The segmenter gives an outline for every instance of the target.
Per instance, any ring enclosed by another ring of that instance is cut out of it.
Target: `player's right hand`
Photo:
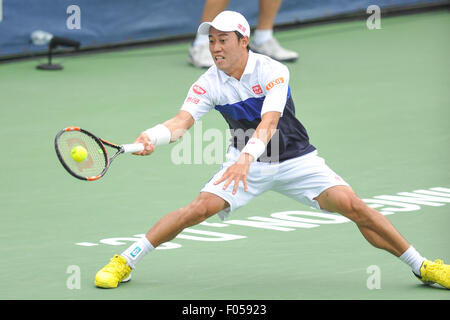
[[[147,134],[144,132],[143,132],[135,139],[134,143],[142,143],[144,146],[144,150],[142,151],[136,152],[132,154],[142,156],[147,156],[154,152],[155,148]]]
[[[238,189],[240,181],[242,181],[244,186],[244,191],[248,192],[247,179],[251,161],[252,163],[253,157],[247,153],[243,153],[235,163],[226,169],[226,170],[220,179],[214,182],[215,185],[222,183],[224,181],[226,181],[223,187],[223,190],[226,190],[230,184],[230,183],[234,181],[234,185],[233,189],[232,194],[235,195]]]

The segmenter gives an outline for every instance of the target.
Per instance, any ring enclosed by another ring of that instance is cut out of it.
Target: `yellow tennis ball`
[[[72,148],[71,153],[72,158],[77,162],[81,162],[85,160],[86,159],[88,154],[86,149],[83,147],[79,145]]]

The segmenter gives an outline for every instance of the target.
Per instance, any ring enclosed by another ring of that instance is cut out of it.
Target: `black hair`
[[[236,35],[238,39],[239,42],[240,40],[241,39],[245,37],[240,33],[241,32],[236,31],[233,32],[236,34]],[[247,51],[249,51],[249,45],[247,45]]]

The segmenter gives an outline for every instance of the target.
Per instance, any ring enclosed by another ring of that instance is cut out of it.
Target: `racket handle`
[[[138,152],[144,150],[144,145],[140,143],[136,143],[138,144],[126,144],[122,145],[122,149],[124,153],[131,153]]]

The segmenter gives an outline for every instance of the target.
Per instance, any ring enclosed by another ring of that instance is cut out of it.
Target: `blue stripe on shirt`
[[[231,104],[221,105],[214,106],[216,110],[229,116],[236,120],[242,120],[244,119],[250,121],[261,118],[261,113],[262,107],[265,97],[261,97],[257,98],[251,98]],[[290,97],[290,87],[288,87],[287,101]]]

